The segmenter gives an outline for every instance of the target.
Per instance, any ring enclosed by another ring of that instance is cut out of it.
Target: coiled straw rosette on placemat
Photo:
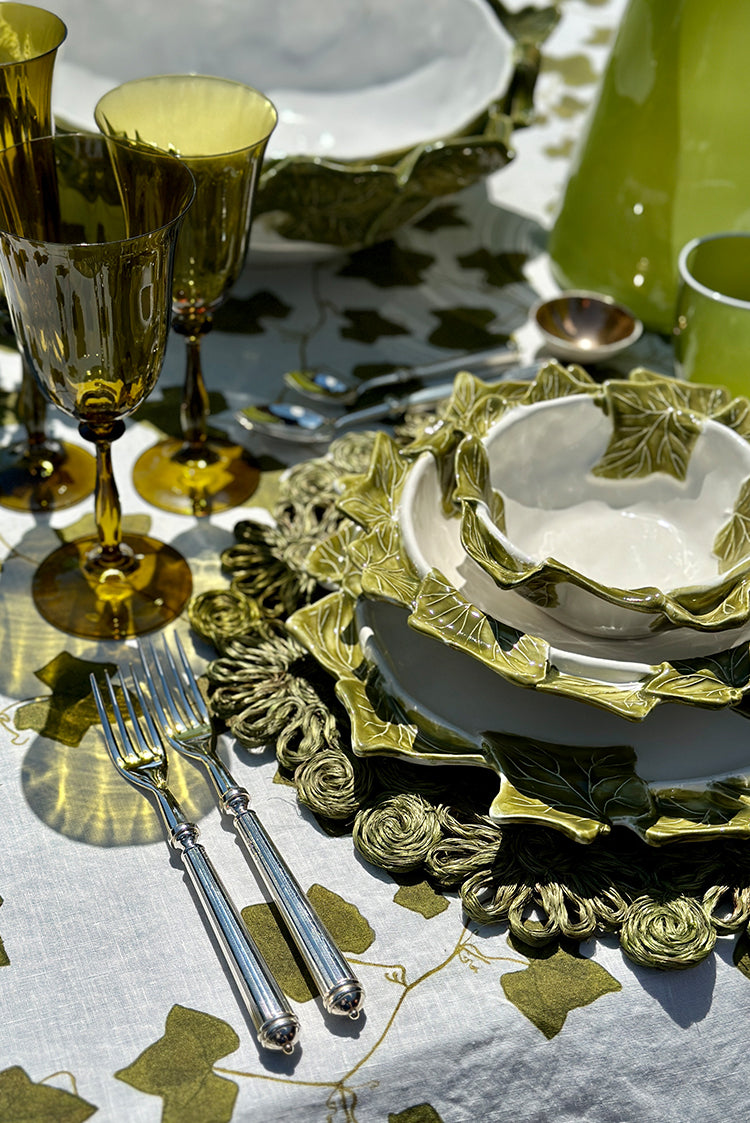
[[[462,544],[466,507],[479,496],[492,507],[494,482],[474,452],[477,441],[511,410],[578,394],[612,418],[616,404],[632,398],[671,455],[669,469],[661,458],[633,478],[669,477],[691,492],[690,462],[707,420],[744,444],[750,437],[750,406],[725,394],[638,371],[627,380],[597,386],[582,370],[549,363],[532,382],[487,385],[459,374],[451,397],[432,418],[408,417],[395,435],[351,434],[332,444],[328,455],[292,468],[281,482],[274,527],[243,521],[222,560],[231,584],[197,598],[191,607],[192,627],[218,651],[207,672],[213,712],[245,748],[274,745],[280,769],[328,831],[352,830],[354,844],[366,859],[400,879],[427,879],[439,891],[458,891],[468,916],[480,923],[506,922],[516,937],[539,945],[562,935],[579,941],[601,931],[618,932],[624,952],[638,963],[666,968],[690,967],[710,953],[718,934],[745,931],[750,917],[750,761],[744,716],[750,682],[747,613],[740,610],[725,629],[668,622],[644,637],[577,632],[513,588],[504,590],[469,552],[446,573],[411,556],[404,544],[403,495],[416,465],[429,461],[444,523],[423,512],[422,526],[437,525],[444,559]],[[466,592],[502,592],[503,613],[517,613],[510,622],[478,607]],[[616,425],[604,459],[637,446],[635,423],[618,431]],[[745,520],[741,487],[733,507],[722,516],[739,543]],[[481,583],[460,588],[456,576],[468,570],[484,574]],[[544,622],[536,634],[518,625]]]

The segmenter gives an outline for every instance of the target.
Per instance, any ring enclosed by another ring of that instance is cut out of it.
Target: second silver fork
[[[138,642],[142,670],[155,714],[169,743],[178,751],[199,762],[207,769],[223,810],[232,816],[233,825],[277,907],[315,982],[327,1012],[357,1018],[363,1006],[365,991],[252,808],[248,791],[238,784],[215,750],[215,737],[209,712],[179,638],[175,637],[181,668],[177,665],[165,638],[164,651],[167,673],[151,641]]]

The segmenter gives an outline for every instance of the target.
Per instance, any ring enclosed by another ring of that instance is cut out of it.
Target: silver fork
[[[246,1004],[262,1047],[292,1053],[298,1036],[299,1024],[296,1014],[292,1013],[273,976],[201,844],[197,842],[199,831],[187,818],[167,785],[168,765],[163,743],[149,714],[140,685],[133,676],[132,687],[142,713],[138,717],[124,680],[121,676],[129,726],[118,702],[110,675],[105,674],[108,691],[115,718],[116,731],[109,718],[101,691],[94,675],[90,676],[91,686],[104,733],[106,746],[115,766],[125,779],[154,797],[167,829],[170,843],[178,852],[214,930],[226,960]]]
[[[357,1018],[364,1002],[364,991],[362,986],[250,805],[249,792],[237,783],[217,753],[210,714],[179,638],[174,636],[180,667],[163,637],[164,663],[149,640],[138,644],[141,666],[156,716],[171,745],[180,752],[198,761],[207,769],[223,810],[232,816],[233,825],[278,909],[314,980],[327,1012]]]

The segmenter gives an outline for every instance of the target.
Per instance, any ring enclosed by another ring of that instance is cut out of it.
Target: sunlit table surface
[[[464,1123],[477,1120],[576,1123],[676,1123],[748,1117],[749,979],[733,964],[733,939],[723,937],[702,965],[682,973],[638,969],[608,937],[533,964],[503,930],[466,924],[456,897],[401,892],[393,880],[358,857],[350,835],[329,837],[277,777],[273,748],[253,756],[228,745],[230,763],[303,886],[316,888],[367,990],[366,1014],[357,1023],[327,1018],[318,999],[302,994],[291,1000],[301,1022],[301,1046],[291,1058],[261,1051],[175,856],[171,857],[155,812],[116,775],[107,759],[86,684],[89,664],[116,663],[132,655],[132,646],[71,639],[44,625],[29,596],[33,567],[56,545],[92,519],[92,500],[49,516],[23,516],[0,508],[0,898],[0,1123],[61,1123],[93,1117],[103,1123],[255,1123],[283,1118],[341,1123]],[[196,593],[225,585],[218,558],[239,518],[267,518],[279,471],[308,453],[243,433],[232,419],[237,408],[278,398],[284,371],[302,366],[348,371],[386,363],[413,364],[514,336],[526,358],[540,345],[526,319],[536,294],[554,290],[542,251],[571,153],[624,0],[563,0],[563,19],[549,41],[537,95],[539,122],[516,135],[516,160],[488,183],[441,208],[441,222],[422,223],[387,245],[355,256],[277,265],[254,254],[205,347],[205,370],[218,424],[248,441],[265,468],[261,487],[246,507],[202,520],[163,514],[140,501],[129,480],[132,461],[176,415],[182,377],[182,343],[172,339],[158,392],[113,451],[126,519],[173,542],[191,561]],[[201,774],[187,765],[175,768],[176,785],[199,817],[203,840],[241,908],[263,908],[263,894]],[[665,362],[664,344],[645,336],[632,363]],[[181,619],[178,627],[197,669],[211,656]],[[5,392],[17,388],[19,359],[8,350],[1,355]],[[79,441],[74,425],[54,415],[54,432]]]

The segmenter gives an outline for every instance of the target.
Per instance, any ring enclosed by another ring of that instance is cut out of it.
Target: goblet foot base
[[[204,455],[199,459],[193,458],[180,439],[167,439],[147,450],[136,461],[133,471],[133,481],[138,494],[152,505],[171,512],[201,517],[234,507],[246,501],[257,489],[261,471],[246,449],[226,439],[212,438],[206,443]]]
[[[95,484],[95,460],[89,452],[77,445],[65,442],[53,445],[53,453],[48,460],[43,453],[36,455],[30,453],[27,445],[16,444],[0,451],[0,506],[19,511],[38,512],[62,509],[75,505],[92,494]]]
[[[60,631],[85,638],[120,640],[154,631],[166,625],[180,615],[192,592],[192,576],[186,560],[171,546],[144,535],[129,534],[123,537],[123,543],[133,551],[138,563],[132,572],[123,573],[115,569],[97,571],[85,563],[98,544],[95,537],[84,537],[63,545],[45,558],[35,572],[32,584],[33,599],[41,616]]]

